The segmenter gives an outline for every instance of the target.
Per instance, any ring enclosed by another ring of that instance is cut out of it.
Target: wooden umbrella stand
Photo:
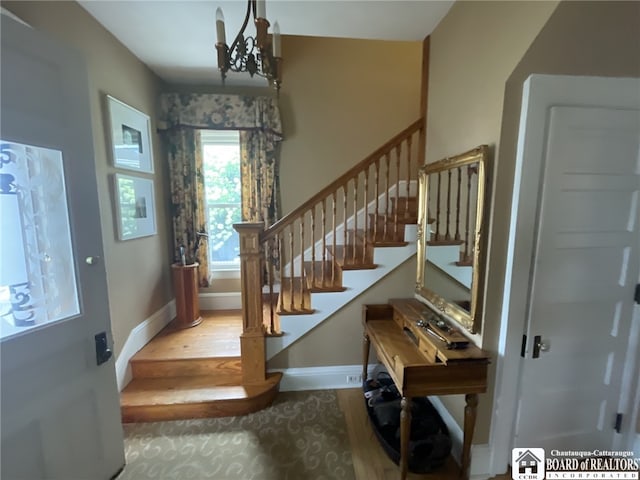
[[[174,325],[178,328],[187,328],[196,326],[202,322],[202,318],[200,314],[199,299],[198,270],[199,264],[197,263],[186,265],[175,263],[172,267],[173,282],[176,300],[176,308],[177,314]]]

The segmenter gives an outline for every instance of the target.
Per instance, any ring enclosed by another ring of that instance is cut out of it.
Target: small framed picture
[[[116,211],[117,228],[119,240],[127,240],[156,234],[155,207],[153,184],[152,179],[120,174],[114,174],[115,183]]]
[[[148,173],[153,173],[153,157],[151,140],[150,117],[145,114],[108,95],[106,95],[110,122],[110,138],[114,167]]]

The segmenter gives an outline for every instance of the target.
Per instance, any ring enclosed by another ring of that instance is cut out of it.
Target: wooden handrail
[[[344,186],[352,179],[356,177],[376,162],[383,155],[391,151],[396,145],[410,137],[417,131],[424,128],[424,118],[421,118],[402,131],[335,180],[328,185],[308,200],[272,225],[261,234],[261,242],[264,242],[272,238],[310,209],[317,204],[321,202],[335,191]]]

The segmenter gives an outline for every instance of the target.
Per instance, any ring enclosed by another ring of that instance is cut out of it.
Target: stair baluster
[[[438,171],[437,180],[437,186],[436,209],[436,225],[435,240],[436,242],[440,240],[440,215],[441,211],[440,207],[441,191],[441,175]]]
[[[408,218],[409,214],[409,201],[410,193],[411,171],[411,164],[412,142],[412,138],[411,136],[407,138],[407,164],[406,187],[405,210],[404,218]]]
[[[385,161],[385,205],[384,216],[383,239],[386,240],[388,235],[388,224],[389,202],[390,174],[390,152],[387,152],[384,157]]]
[[[457,169],[457,190],[456,213],[456,226],[455,237],[454,235],[455,240],[460,240],[460,213],[461,191],[461,170],[459,166]]]
[[[395,150],[396,154],[396,180],[395,197],[394,220],[394,240],[397,240],[398,236],[398,212],[400,201],[399,203],[400,179],[401,148],[402,142],[396,146]]]
[[[373,237],[374,243],[378,238],[378,216],[380,211],[379,204],[379,189],[380,167],[380,159],[378,156],[375,161],[375,201],[374,224],[374,233]]]
[[[354,179],[354,186],[353,190],[354,194],[353,199],[354,225],[353,229],[354,233],[353,250],[353,256],[352,258],[354,263],[356,263],[356,250],[358,230],[358,214],[357,216],[358,206],[357,202],[358,198],[358,175]]]
[[[300,276],[299,289],[301,310],[304,311],[305,309],[304,280],[304,264],[305,244],[304,240],[305,222],[305,213],[300,218]]]
[[[321,217],[322,221],[322,281],[321,279],[323,289],[326,285],[326,264],[327,260],[326,253],[327,255],[326,242],[326,198],[322,198],[322,213]]]
[[[446,217],[446,225],[445,240],[449,241],[451,239],[450,232],[450,224],[451,202],[451,183],[452,171],[449,169],[448,174],[447,194]]]
[[[364,171],[364,210],[364,245],[362,259],[362,263],[364,263],[366,259],[366,252],[368,247],[369,241],[369,219],[368,206],[369,202],[368,200],[369,186],[368,188],[369,181],[369,177],[370,167],[366,167],[368,168]]]

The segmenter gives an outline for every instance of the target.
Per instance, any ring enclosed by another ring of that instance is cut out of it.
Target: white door
[[[639,155],[640,111],[633,110],[554,106],[549,110],[548,135],[544,156],[544,169],[529,307],[527,332],[528,348],[522,366],[519,412],[516,427],[516,446],[584,450],[611,448],[634,303],[634,292],[640,266],[640,212],[638,205],[640,186]]]
[[[614,428],[617,412],[624,413],[620,427],[621,433],[630,432],[630,407],[627,401],[637,382],[636,341],[630,338],[631,324],[640,320],[634,317],[634,292],[640,269],[640,214],[638,205],[640,186],[640,80],[615,78],[534,76],[525,85],[514,189],[505,289],[503,324],[506,328],[503,369],[498,397],[501,410],[507,414],[513,404],[514,419],[511,446],[570,450],[611,448],[618,440]],[[493,423],[501,446],[506,430]],[[523,330],[526,335],[525,348],[521,349]]]
[[[1,460],[2,478],[8,480],[64,479],[69,480],[99,480],[112,478],[124,464],[123,438],[114,365],[105,344],[109,342],[110,322],[101,238],[86,67],[81,57],[42,34],[1,15],[1,35],[0,222],[0,296]],[[101,348],[97,349],[95,335],[107,333]]]

